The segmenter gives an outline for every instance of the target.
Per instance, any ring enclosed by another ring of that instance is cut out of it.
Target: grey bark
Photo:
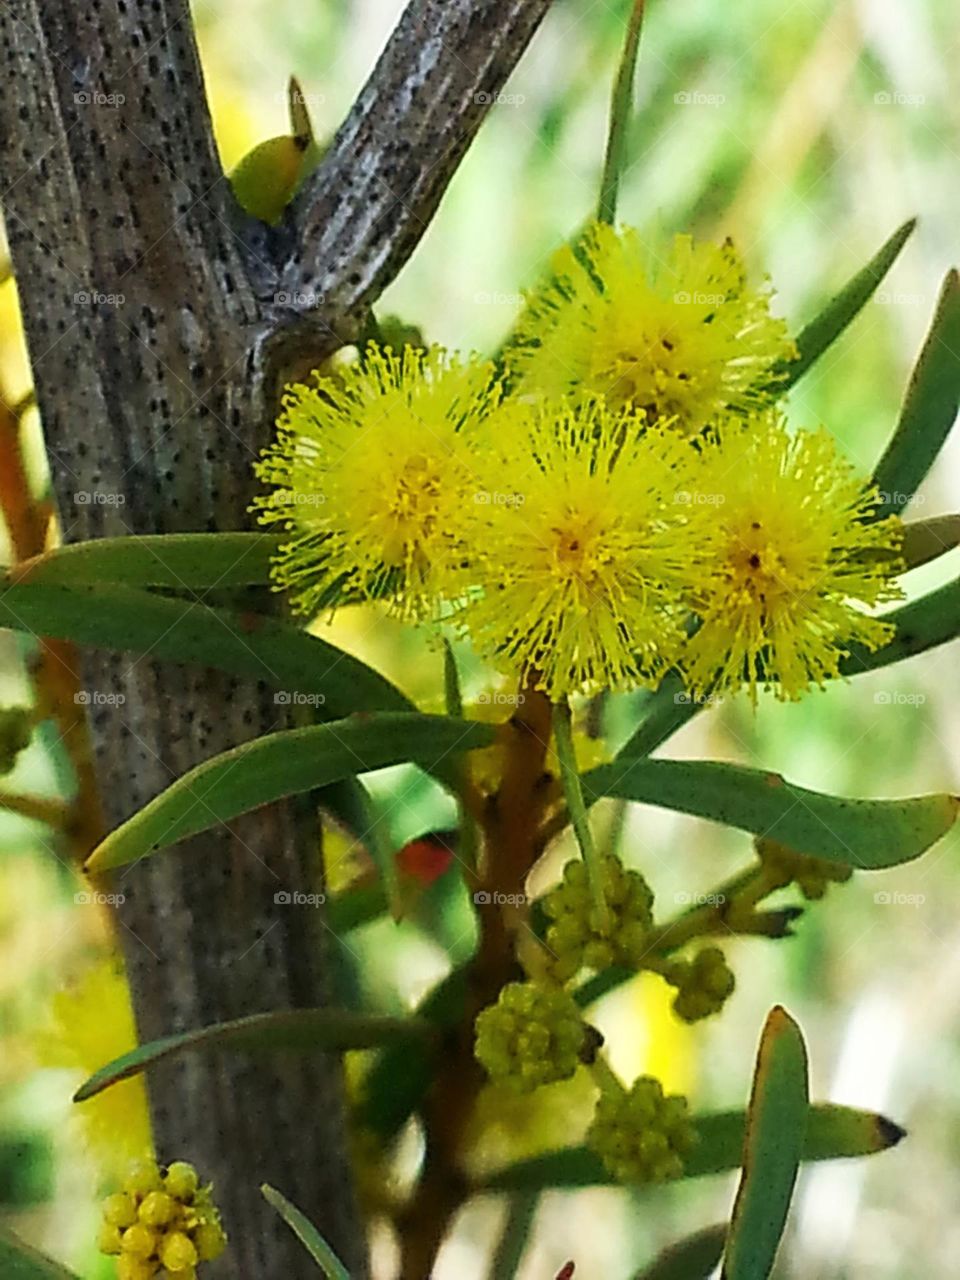
[[[252,459],[269,438],[278,382],[296,362],[315,361],[355,334],[367,310],[413,250],[481,119],[547,9],[549,0],[414,0],[320,168],[281,230],[272,232],[242,215],[222,174],[211,134],[187,0],[12,0],[0,8],[0,171],[4,215],[20,293],[55,493],[67,541],[115,534],[235,529],[248,525]],[[193,840],[124,874],[116,887],[126,896],[118,915],[142,1040],[259,1010],[319,1004],[327,998],[328,958],[321,912],[275,903],[278,890],[317,891],[318,833],[310,808],[279,804]],[[332,1057],[192,1057],[150,1074],[151,1106],[160,1158],[190,1158],[214,1180],[231,1238],[230,1252],[210,1273],[224,1277],[313,1277],[316,1269],[258,1194],[262,1180],[274,1184],[314,1219],[358,1277],[365,1272],[365,1245],[347,1168],[339,1065]],[[186,769],[218,751],[284,723],[272,693],[214,672],[166,665],[141,657],[91,653],[85,658],[88,688],[126,701],[90,709],[100,783],[109,822],[120,822]]]

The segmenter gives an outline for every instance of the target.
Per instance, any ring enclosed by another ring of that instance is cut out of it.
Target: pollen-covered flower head
[[[556,701],[568,694],[654,683],[674,659],[683,637],[683,588],[705,551],[702,536],[706,516],[701,508],[677,500],[698,460],[691,443],[667,427],[646,425],[641,416],[610,411],[599,400],[576,407],[565,403],[508,401],[490,425],[502,444],[479,502],[472,579],[481,588],[469,593],[460,617],[477,650],[494,664],[513,673],[523,669]]]
[[[509,373],[521,390],[553,395],[604,396],[610,404],[644,410],[649,420],[670,416],[676,429],[695,434],[726,409],[741,409],[758,401],[777,361],[794,358],[796,351],[783,322],[769,313],[769,287],[748,288],[741,259],[732,245],[696,244],[690,235],[677,235],[670,244],[655,248],[635,230],[592,223],[575,244],[562,247],[551,260],[549,282],[531,295],[507,357]]]
[[[853,641],[874,650],[891,638],[891,628],[862,610],[901,595],[893,580],[904,567],[900,555],[903,525],[897,516],[876,519],[878,496],[841,455],[833,437],[824,430],[789,433],[781,416],[771,409],[744,424],[730,423],[704,451],[700,487],[716,517],[716,560],[693,600],[701,624],[686,646],[680,665],[690,689],[698,695],[738,689],[745,681],[754,700],[758,686],[772,687],[780,699],[795,699],[811,687],[839,674],[839,664]]]
[[[498,397],[491,364],[460,359],[435,348],[426,353],[407,346],[401,354],[371,346],[360,361],[331,377],[317,376],[313,386],[295,385],[286,393],[276,441],[257,466],[257,476],[274,490],[254,501],[262,523],[278,523],[291,534],[274,565],[274,585],[289,591],[294,611],[310,615],[343,595],[373,598],[392,591],[397,611],[414,618],[433,612],[437,584],[462,552],[464,515],[476,489],[475,470],[484,445],[477,428]]]

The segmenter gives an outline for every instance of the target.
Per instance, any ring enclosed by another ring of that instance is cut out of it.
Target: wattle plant
[[[805,790],[769,767],[651,756],[684,724],[723,698],[811,700],[826,684],[904,660],[960,635],[960,581],[903,605],[902,575],[929,555],[929,524],[907,524],[888,496],[916,492],[954,421],[960,384],[960,287],[950,273],[892,439],[870,475],[851,465],[828,423],[787,424],[783,398],[867,303],[909,233],[902,228],[796,338],[772,310],[772,291],[731,244],[703,244],[683,231],[660,238],[615,220],[617,140],[630,99],[618,95],[598,216],[558,249],[501,352],[489,358],[368,335],[343,359],[286,388],[275,439],[255,465],[260,488],[247,533],[120,538],[48,552],[8,575],[0,602],[3,623],[119,650],[147,651],[261,679],[302,699],[303,725],[256,739],[188,771],[92,849],[84,867],[93,889],[108,893],[115,871],[281,797],[322,792],[325,813],[370,853],[377,873],[328,897],[326,919],[335,934],[418,905],[402,885],[383,817],[403,796],[373,800],[363,775],[402,762],[420,766],[456,803],[456,827],[434,845],[473,904],[474,948],[409,1018],[383,1017],[362,1005],[263,1013],[141,1044],[102,1066],[76,1094],[81,1104],[162,1060],[203,1050],[230,1053],[368,1051],[353,1090],[353,1122],[364,1196],[394,1221],[406,1280],[428,1277],[453,1217],[472,1196],[618,1184],[640,1187],[742,1167],[729,1224],[676,1246],[677,1274],[707,1276],[722,1256],[726,1280],[770,1275],[800,1161],[876,1154],[903,1137],[896,1123],[866,1110],[809,1102],[805,1040],[780,1006],[765,1026],[747,1109],[707,1114],[651,1076],[621,1080],[591,1016],[598,999],[640,972],[659,974],[672,989],[675,1014],[691,1025],[721,1014],[737,983],[725,944],[746,935],[778,942],[800,927],[805,907],[767,900],[790,885],[812,904],[841,884],[922,855],[954,826],[958,801],[947,795],[855,799]],[[146,1161],[105,1200],[101,1250],[118,1259],[118,1277],[197,1276],[229,1245],[230,1230],[189,1164]],[[607,797],[684,812],[744,833],[743,867],[672,915],[657,901],[657,875],[636,850],[601,840],[590,809]],[[444,714],[418,707],[372,667],[307,628],[364,601],[428,632],[446,696]],[[548,1107],[573,1080],[585,1081],[592,1116],[572,1142],[476,1176],[466,1159],[478,1105],[491,1088]],[[271,585],[300,622],[182,601],[169,591]],[[263,1190],[329,1277],[347,1271],[305,1217],[275,1189]],[[391,1156],[411,1116],[423,1129],[423,1156],[405,1194],[391,1198]],[[480,718],[463,697],[459,654],[510,693]],[[632,726],[615,750],[607,713],[614,695],[639,689]],[[556,839],[570,827],[579,852],[534,896]],[[600,739],[600,763],[577,763]]]

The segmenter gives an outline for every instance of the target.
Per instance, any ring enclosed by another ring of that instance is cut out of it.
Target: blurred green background
[[[790,397],[796,424],[826,423],[866,473],[890,431],[945,270],[958,259],[960,76],[955,6],[947,0],[685,1],[649,0],[620,217],[650,230],[735,238],[756,274],[770,273],[794,331],[909,215],[920,215],[920,226],[872,304]],[[723,1017],[690,1030],[674,1020],[658,978],[636,984],[609,1001],[600,1018],[625,1077],[651,1068],[690,1093],[697,1109],[742,1105],[748,1090],[755,1041],[770,1004],[783,1000],[806,1028],[816,1097],[884,1110],[909,1130],[909,1140],[881,1158],[804,1170],[778,1276],[891,1280],[954,1276],[960,1247],[960,920],[960,842],[954,837],[914,865],[854,879],[815,906],[790,942],[739,941],[727,950],[739,985]],[[381,304],[447,345],[491,351],[505,335],[549,251],[595,206],[610,86],[629,5],[558,0],[458,175],[414,258]],[[97,909],[73,902],[79,886],[40,827],[0,813],[0,1207],[8,1223],[88,1277],[108,1274],[90,1250],[99,1177],[69,1124],[69,1095],[77,1074],[38,1066],[37,1041],[53,991],[75,978],[109,943]],[[956,644],[791,705],[732,703],[701,716],[666,746],[666,754],[763,763],[810,787],[875,796],[957,789],[960,754]],[[336,129],[401,8],[391,0],[202,0],[194,6],[221,149],[228,166],[257,140],[285,130],[287,76],[298,74],[319,133]],[[608,1191],[544,1197],[520,1274],[526,1280],[549,1280],[569,1257],[577,1260],[577,1280],[626,1279],[664,1243],[727,1215],[734,1182],[721,1178],[635,1195]],[[622,853],[648,875],[666,914],[681,893],[706,892],[748,856],[747,838],[665,812],[636,807],[625,828]],[[383,1009],[409,1008],[468,946],[464,903],[449,894],[450,906],[425,913],[428,923],[368,927],[350,941],[365,960],[364,998]],[[366,612],[338,623],[337,638],[389,673],[425,705],[440,694],[439,659],[423,640]],[[490,1200],[465,1212],[440,1257],[434,1280],[473,1280],[486,1275],[504,1207]],[[437,796],[410,771],[382,777],[398,842],[450,818]],[[907,517],[960,510],[960,435],[955,434]],[[45,740],[23,756],[9,788],[56,796],[67,785]],[[4,384],[15,399],[28,378],[17,350],[12,285],[0,292]],[[0,702],[27,699],[24,645],[0,634]],[[960,558],[955,552],[906,579],[912,595],[956,575]],[[391,1275],[394,1245],[383,1228],[374,1232],[377,1277]],[[496,1153],[509,1139],[493,1123],[484,1142]],[[524,1128],[512,1114],[501,1129]],[[569,1135],[562,1115],[554,1139]]]

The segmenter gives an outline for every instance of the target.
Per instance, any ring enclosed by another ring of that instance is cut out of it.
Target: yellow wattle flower
[[[551,259],[549,282],[531,295],[506,356],[508,372],[517,390],[555,396],[603,396],[612,404],[645,411],[649,420],[670,416],[676,429],[695,434],[726,409],[743,409],[758,402],[777,362],[794,358],[797,352],[783,321],[770,314],[770,287],[748,288],[741,259],[730,241],[720,246],[696,243],[689,235],[677,235],[669,245],[653,247],[633,228],[593,223],[574,245],[563,246]]]
[[[524,670],[556,701],[572,693],[655,684],[674,659],[684,637],[683,591],[706,554],[709,515],[700,506],[676,501],[699,462],[687,439],[664,426],[647,427],[641,416],[610,412],[600,401],[580,406],[509,401],[490,425],[502,445],[477,507],[469,581],[484,588],[468,592],[459,618],[480,655],[514,675]]]
[[[78,1073],[78,1084],[110,1061],[135,1048],[138,1042],[128,988],[120,962],[111,957],[91,965],[73,985],[55,993],[52,1000],[50,1026],[37,1040],[36,1056],[42,1066],[70,1068]],[[83,1127],[84,1136],[105,1182],[123,1176],[132,1161],[151,1155],[153,1147],[145,1085],[142,1075],[118,1083],[93,1098],[73,1106],[73,1114]]]
[[[690,497],[715,513],[716,559],[694,595],[694,608],[702,623],[685,648],[679,664],[691,692],[699,697],[737,690],[745,681],[755,701],[758,686],[772,687],[781,700],[793,699],[839,674],[839,664],[854,641],[873,651],[889,640],[893,629],[861,610],[903,595],[892,579],[904,568],[900,555],[903,525],[898,516],[875,519],[879,496],[841,455],[834,437],[824,430],[789,433],[780,414],[770,410],[743,424],[729,424],[703,452],[704,471]]]
[[[291,534],[275,563],[274,586],[289,591],[294,611],[312,615],[343,593],[372,599],[391,591],[396,611],[413,619],[433,614],[445,574],[463,557],[465,532],[477,487],[476,473],[484,438],[477,430],[499,396],[491,364],[457,358],[436,348],[425,352],[408,347],[400,354],[371,346],[361,361],[340,371],[336,377],[316,376],[314,386],[295,385],[286,393],[276,441],[257,466],[257,474],[274,492],[254,500],[262,523],[278,523]]]

